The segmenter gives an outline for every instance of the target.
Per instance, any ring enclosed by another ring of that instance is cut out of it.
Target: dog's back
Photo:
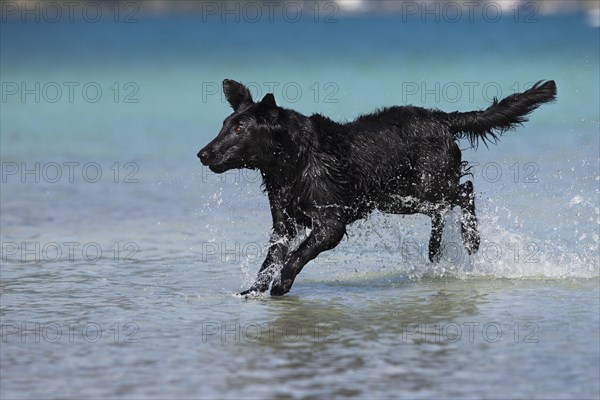
[[[387,199],[390,194],[399,194],[432,201],[440,200],[446,192],[444,188],[440,188],[440,182],[451,181],[455,186],[460,175],[460,151],[446,123],[445,113],[409,106],[396,106],[382,109],[371,114],[361,116],[352,122],[339,124],[319,115],[312,116],[313,126],[319,144],[313,151],[330,153],[336,160],[338,167],[342,167],[347,178],[338,183],[349,186],[344,191],[347,195],[346,206],[359,209],[361,204],[368,204],[370,209],[376,208],[382,199]]]

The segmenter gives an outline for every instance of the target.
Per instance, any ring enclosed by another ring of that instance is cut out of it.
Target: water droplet
[[[570,206],[572,206],[580,203],[584,200],[583,199],[581,196],[577,195],[570,200],[569,205]]]

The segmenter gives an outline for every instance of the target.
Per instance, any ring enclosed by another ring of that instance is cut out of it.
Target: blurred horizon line
[[[66,2],[75,7],[82,4],[95,3],[101,5],[108,5],[118,3],[125,5],[133,4],[142,11],[157,13],[182,12],[214,12],[216,6],[216,11],[234,12],[242,8],[253,7],[268,8],[285,7],[294,4],[301,8],[313,9],[316,5],[324,11],[341,12],[346,15],[388,12],[414,15],[418,12],[425,15],[442,11],[451,13],[459,9],[466,10],[475,7],[488,7],[494,4],[494,9],[504,11],[513,10],[517,7],[526,8],[531,7],[542,15],[549,15],[571,13],[581,11],[589,13],[594,17],[600,18],[600,1],[596,0],[477,0],[473,1],[461,0],[199,0],[151,0],[137,1],[93,0],[78,0]],[[16,5],[19,9],[34,11],[38,7],[44,7],[54,4],[60,5],[61,1],[53,0],[0,0],[0,14],[10,15]]]
[[[493,23],[509,19],[516,22],[531,23],[538,22],[538,17],[581,15],[589,27],[600,28],[600,0],[594,0],[202,0],[198,1],[190,0],[68,0],[0,0],[0,18],[2,23],[13,22],[54,22],[83,20],[94,23],[112,16],[114,22],[134,23],[140,21],[135,17],[143,14],[152,17],[183,15],[200,16],[203,22],[214,21],[239,23],[244,22],[254,23],[267,21],[271,23],[280,20],[295,23],[302,19],[326,23],[335,23],[341,18],[372,16],[400,16],[403,21],[442,22],[454,23],[466,19],[470,22],[481,19]]]

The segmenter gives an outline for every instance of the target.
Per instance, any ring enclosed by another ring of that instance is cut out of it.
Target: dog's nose
[[[197,155],[199,159],[200,159],[202,163],[204,163],[208,160],[209,156],[208,152],[205,150],[200,150]]]

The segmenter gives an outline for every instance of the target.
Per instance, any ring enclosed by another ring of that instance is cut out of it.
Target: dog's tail
[[[476,147],[481,139],[487,147],[487,142],[497,142],[498,136],[522,123],[528,121],[526,116],[542,104],[555,100],[557,91],[555,81],[539,81],[530,89],[522,93],[515,93],[498,102],[495,97],[492,106],[482,111],[447,113],[451,133],[457,138],[468,138],[471,144]]]

